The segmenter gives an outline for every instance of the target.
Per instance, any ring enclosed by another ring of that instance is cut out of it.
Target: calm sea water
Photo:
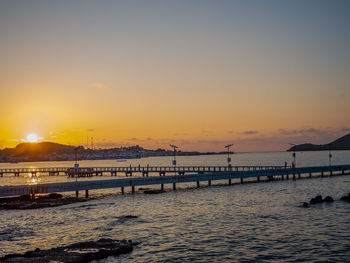
[[[331,196],[338,200],[344,194],[350,192],[350,175],[329,178],[237,185],[220,185],[195,189],[182,189],[158,195],[116,195],[60,207],[21,211],[0,211],[0,255],[31,250],[38,247],[42,249],[54,247],[80,241],[93,240],[105,237],[119,239],[131,239],[138,244],[132,253],[115,258],[111,257],[100,262],[326,262],[350,262],[350,203],[339,201],[329,204],[316,205],[308,209],[301,208],[300,203],[306,201],[318,194]],[[285,161],[292,162],[291,153],[245,153],[232,156],[233,164],[242,165],[266,164],[283,165]],[[120,163],[113,161],[92,161],[81,162],[81,166],[105,166],[149,164],[154,165],[170,165],[171,158],[162,157],[158,158],[148,158]],[[225,156],[210,156],[178,157],[178,165],[225,165]],[[312,153],[297,153],[297,164],[305,166],[310,165],[328,165],[328,152],[314,152]],[[350,151],[333,152],[333,164],[350,163]],[[44,166],[69,166],[73,163],[46,163],[30,164],[35,167]],[[125,219],[125,215],[135,215],[139,218]],[[47,179],[41,180],[68,180],[63,177]],[[16,166],[28,166],[28,164],[16,164]]]

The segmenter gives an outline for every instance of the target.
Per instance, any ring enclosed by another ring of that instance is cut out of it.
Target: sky
[[[87,146],[87,138],[94,137],[94,146],[104,148],[139,144],[147,149],[170,148],[168,144],[177,144],[181,150],[223,151],[226,144],[234,143],[234,151],[268,151],[289,149],[288,143],[327,143],[350,132],[350,17],[350,1],[344,0],[276,0],[208,1],[204,0],[90,1],[68,0],[37,1],[0,0],[0,148],[13,147],[24,140],[28,134],[35,133],[44,141]]]

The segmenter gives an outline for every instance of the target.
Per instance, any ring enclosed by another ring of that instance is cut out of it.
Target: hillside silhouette
[[[350,150],[350,133],[334,141],[327,144],[319,145],[308,143],[297,145],[294,146],[287,150],[288,151],[315,151],[334,150]]]
[[[22,143],[18,144],[15,148],[7,148],[3,150],[4,153],[8,155],[17,156],[32,156],[50,154],[55,153],[59,154],[66,153],[74,153],[75,146],[65,145],[57,143],[49,142],[41,142],[39,143]]]

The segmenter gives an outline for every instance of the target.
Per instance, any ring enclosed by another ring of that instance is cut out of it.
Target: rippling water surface
[[[114,258],[109,258],[100,262],[282,262],[350,262],[350,203],[339,201],[333,203],[316,205],[308,209],[301,208],[300,203],[306,201],[318,194],[331,196],[338,200],[344,194],[350,192],[350,176],[339,176],[330,178],[317,178],[308,180],[286,181],[226,186],[222,185],[197,189],[183,189],[158,195],[118,195],[60,207],[37,210],[28,210],[0,211],[0,255],[31,250],[37,247],[44,249],[72,243],[106,237],[118,239],[131,239],[138,243],[132,253]],[[283,164],[285,160],[290,161],[290,153],[242,154],[238,164]],[[224,164],[225,156],[179,157],[179,165],[195,164]],[[304,165],[313,165],[328,164],[328,157],[326,152],[306,153],[301,161]],[[125,164],[170,164],[170,158],[147,158],[139,160],[133,160]],[[333,154],[338,163],[350,163],[349,152],[339,152]],[[102,166],[111,161],[85,162]],[[134,215],[138,218],[125,218],[126,215]],[[55,162],[53,166],[68,165]],[[49,163],[38,163],[37,167]],[[235,157],[238,162],[238,153]]]

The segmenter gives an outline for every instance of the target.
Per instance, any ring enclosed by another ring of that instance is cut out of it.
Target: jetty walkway
[[[222,172],[227,171],[242,171],[259,170],[276,169],[287,168],[284,166],[134,166],[136,167],[128,166],[122,167],[82,167],[77,169],[70,167],[33,168],[10,168],[0,169],[0,178],[5,175],[12,176],[17,176],[29,174],[35,176],[39,174],[42,175],[57,176],[62,175],[70,177],[87,177],[108,175],[113,176],[117,176],[121,174],[127,176],[139,175],[146,176],[157,174],[163,176],[170,173],[182,175],[190,173]]]
[[[89,190],[93,190],[111,188],[121,188],[121,192],[124,193],[124,187],[131,187],[131,193],[135,193],[136,186],[156,185],[160,185],[160,189],[164,190],[164,184],[172,184],[173,190],[176,190],[176,184],[181,183],[188,183],[192,182],[197,184],[197,187],[200,187],[200,182],[206,181],[210,187],[213,180],[228,180],[228,184],[232,184],[232,179],[238,179],[240,183],[249,178],[256,178],[257,182],[263,181],[284,180],[329,176],[338,176],[350,174],[350,165],[336,165],[332,166],[321,166],[309,167],[287,168],[273,168],[267,169],[245,170],[217,171],[209,171],[201,173],[197,173],[143,177],[136,177],[120,178],[101,180],[94,180],[58,183],[52,183],[31,185],[3,186],[0,187],[0,197],[22,195],[29,194],[33,195],[42,193],[65,192],[76,192],[77,197],[80,191],[85,191],[86,199],[89,194]]]

